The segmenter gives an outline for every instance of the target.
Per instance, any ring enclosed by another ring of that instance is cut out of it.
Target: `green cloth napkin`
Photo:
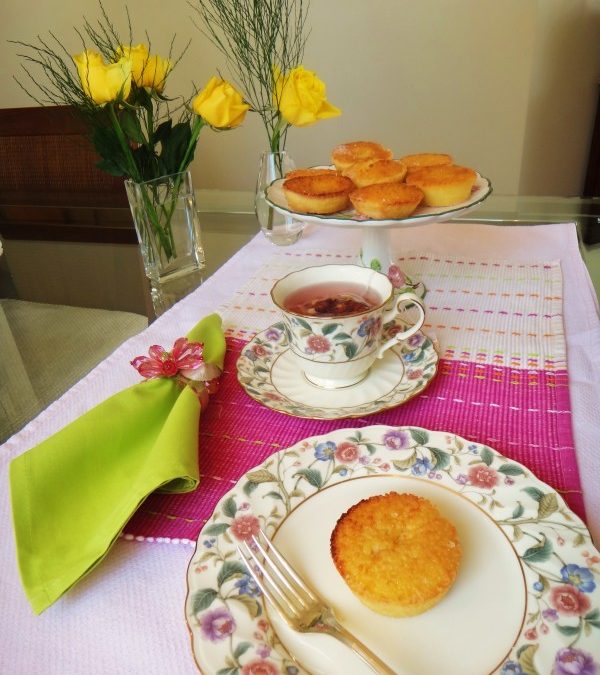
[[[149,494],[159,488],[166,491],[183,492],[195,489],[199,481],[198,456],[198,426],[200,415],[200,401],[190,387],[181,388],[173,379],[161,378],[141,382],[109,398],[57,433],[12,461],[10,467],[11,498],[18,560],[23,586],[34,611],[39,614],[59,598],[103,559],[130,517]],[[204,361],[223,367],[225,343],[219,315],[213,314],[200,321],[187,336],[191,342],[204,342]]]

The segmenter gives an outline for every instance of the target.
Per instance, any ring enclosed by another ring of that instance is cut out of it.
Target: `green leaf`
[[[538,562],[543,562],[549,559],[553,551],[552,543],[542,534],[542,541],[536,545],[526,550],[522,556],[522,560],[529,563]]]
[[[402,471],[407,469],[411,467],[415,461],[416,453],[412,452],[408,457],[403,460],[393,460],[392,463],[394,467],[398,470]]]
[[[277,482],[277,477],[266,469],[260,469],[255,471],[249,472],[246,476],[247,480],[254,483]]]
[[[513,476],[520,475],[524,474],[524,470],[518,465],[509,463],[505,463],[498,468],[498,471],[508,476]]]
[[[261,614],[262,610],[260,605],[258,601],[251,597],[247,595],[235,595],[230,598],[237,601],[244,605],[249,614],[253,618],[255,618]]]
[[[600,628],[600,620],[590,620],[585,622],[587,623],[585,624],[592,626],[596,628]]]
[[[355,355],[357,351],[357,346],[352,342],[347,342],[342,344],[347,358],[352,359]]]
[[[329,324],[323,325],[322,332],[323,335],[327,335],[335,331],[341,324],[337,323],[333,323]]]
[[[312,330],[310,324],[305,320],[299,317],[293,317],[293,322],[299,325],[307,330],[312,333]]]
[[[519,541],[524,535],[523,531],[518,525],[514,525],[513,528],[513,537],[514,541]]]
[[[171,132],[171,128],[173,125],[173,120],[169,119],[163,122],[163,123],[158,125],[154,131],[154,143],[161,143],[167,138]]]
[[[144,144],[146,140],[143,134],[138,116],[134,111],[128,110],[124,110],[120,117],[120,124],[128,140],[138,144]]]
[[[450,454],[437,448],[428,446],[428,448],[431,453],[434,460],[434,464],[435,468],[441,470],[447,468],[450,464],[451,458]]]
[[[370,263],[370,268],[374,270],[379,272],[382,268],[381,262],[377,259],[372,259]]]
[[[530,644],[519,649],[517,653],[518,655],[518,661],[524,674],[525,675],[540,675],[534,665],[534,656],[539,647],[539,645]]]
[[[226,668],[219,669],[216,673],[216,675],[238,675],[239,669],[226,667]]]
[[[280,493],[274,491],[270,491],[264,496],[266,497],[270,497],[278,500],[283,501],[283,498]]]
[[[524,511],[524,508],[520,502],[517,502],[517,505],[514,509],[512,514],[512,518],[515,519],[519,518],[523,515]]]
[[[231,518],[235,517],[237,511],[237,507],[235,501],[233,497],[229,497],[224,503],[222,509],[224,515]]]
[[[333,336],[333,339],[337,341],[344,340],[352,340],[352,336],[346,333],[342,332]]]
[[[556,627],[560,633],[566,636],[572,636],[576,635],[580,633],[580,626],[564,626],[556,623]]]
[[[110,175],[115,176],[123,176],[127,174],[114,160],[105,158],[96,163],[96,167],[102,171]]]
[[[199,589],[194,595],[192,601],[193,613],[196,614],[208,608],[219,594],[215,589],[209,588]]]
[[[233,656],[237,661],[252,645],[252,643],[248,642],[240,642],[236,647],[233,652]]]
[[[244,493],[248,496],[249,496],[257,489],[259,484],[258,483],[250,482],[246,482],[243,488]]]
[[[489,466],[491,465],[494,459],[494,455],[492,451],[487,447],[483,447],[480,453],[480,458],[482,462]]]
[[[599,618],[600,618],[600,609],[597,608],[591,611],[583,617],[585,621],[595,620]]]
[[[242,563],[238,561],[225,561],[218,572],[217,581],[219,587],[226,581],[234,576],[243,575],[247,575],[248,573],[246,566]]]
[[[429,433],[423,429],[410,428],[409,432],[414,441],[419,445],[424,446],[428,443],[429,439]]]
[[[228,530],[229,526],[227,523],[219,523],[211,525],[204,528],[201,534],[207,536],[217,536],[222,534]]]
[[[558,502],[556,493],[545,493],[539,502],[538,511],[538,518],[542,519],[546,518],[558,510]]]
[[[295,475],[300,475],[304,477],[311,485],[319,489],[323,485],[323,480],[320,472],[314,469],[303,469],[298,471]]]
[[[176,173],[178,172],[185,153],[191,139],[191,129],[189,123],[181,122],[171,127],[169,134],[164,134],[161,140],[161,151],[159,157],[161,162],[168,173]]]
[[[365,447],[369,453],[369,454],[373,455],[376,451],[376,446],[370,443],[366,443],[368,444],[365,444]]]
[[[537,488],[533,487],[526,487],[522,489],[526,493],[533,499],[538,502],[543,498],[544,494],[542,491]]]

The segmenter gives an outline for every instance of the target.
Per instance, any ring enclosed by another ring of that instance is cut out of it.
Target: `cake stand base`
[[[395,292],[401,292],[412,291],[422,298],[426,295],[426,288],[422,281],[414,283],[398,266],[391,247],[390,228],[366,228],[362,228],[362,243],[357,262],[361,265],[381,272],[388,275],[394,284]]]

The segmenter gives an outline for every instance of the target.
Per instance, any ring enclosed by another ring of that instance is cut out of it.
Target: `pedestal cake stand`
[[[322,215],[299,213],[289,208],[282,186],[285,179],[277,179],[267,189],[266,200],[276,210],[284,215],[323,226],[353,228],[361,228],[362,232],[361,248],[357,255],[357,263],[388,274],[390,266],[396,265],[396,256],[392,250],[390,233],[391,229],[409,227],[435,222],[442,222],[460,216],[477,208],[493,192],[490,181],[478,173],[469,200],[449,207],[419,207],[410,217],[402,219],[370,219],[359,215],[352,209],[329,215]],[[414,284],[407,278],[406,286],[413,289],[421,284]]]

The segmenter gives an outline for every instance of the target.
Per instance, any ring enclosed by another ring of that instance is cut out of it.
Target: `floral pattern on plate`
[[[195,659],[201,670],[219,675],[295,675],[302,672],[271,629],[260,592],[236,554],[236,541],[244,540],[261,527],[271,536],[296,506],[321,490],[350,479],[384,475],[400,475],[440,484],[469,500],[496,522],[512,545],[522,567],[526,586],[526,613],[519,637],[496,672],[506,675],[593,675],[600,670],[600,557],[583,522],[570,511],[561,497],[524,467],[484,445],[470,442],[451,434],[410,427],[369,426],[358,430],[342,429],[323,436],[306,439],[269,457],[263,464],[248,472],[220,502],[199,536],[195,553],[189,565],[186,611]]]
[[[267,407],[293,416],[316,419],[338,419],[370,415],[400,405],[424,390],[437,372],[438,355],[430,338],[420,332],[392,349],[401,359],[403,366],[403,374],[391,391],[384,392],[374,400],[358,404],[354,404],[342,401],[348,397],[348,390],[339,389],[340,405],[333,407],[318,407],[303,401],[294,400],[282,394],[274,384],[271,375],[272,368],[279,356],[290,348],[285,325],[280,321],[254,337],[243,350],[237,362],[238,379],[241,385],[250,396]],[[384,326],[384,340],[405,329],[399,321]],[[318,340],[329,341],[330,337],[327,333],[329,323],[323,327],[325,335],[310,334],[316,344]],[[307,383],[308,388],[314,386]]]

